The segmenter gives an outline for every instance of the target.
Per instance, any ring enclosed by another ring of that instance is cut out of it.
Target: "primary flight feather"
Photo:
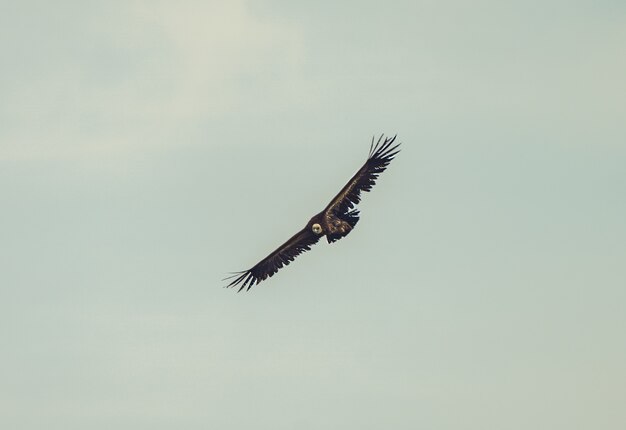
[[[399,143],[394,145],[396,136],[383,139],[382,135],[375,144],[373,138],[368,158],[365,163],[326,207],[323,211],[312,217],[305,227],[253,267],[245,271],[237,272],[227,279],[236,278],[226,286],[235,287],[239,285],[239,291],[245,288],[249,290],[252,286],[272,276],[281,268],[287,265],[302,253],[310,249],[322,236],[326,236],[328,243],[332,243],[349,234],[356,225],[359,219],[359,211],[354,207],[361,201],[361,192],[369,192],[374,185],[377,178],[387,167],[399,151]]]

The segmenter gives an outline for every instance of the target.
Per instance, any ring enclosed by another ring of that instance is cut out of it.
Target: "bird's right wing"
[[[236,278],[225,287],[234,287],[241,284],[238,292],[247,287],[247,291],[254,285],[272,276],[281,268],[287,265],[299,255],[304,252],[311,249],[311,246],[318,242],[320,236],[315,234],[308,225],[293,236],[273,252],[250,269],[235,273],[226,279]]]

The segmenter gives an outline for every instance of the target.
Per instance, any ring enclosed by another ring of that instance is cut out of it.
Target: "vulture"
[[[225,280],[236,278],[225,287],[239,287],[238,292],[244,289],[248,290],[254,285],[274,275],[278,270],[287,265],[302,253],[308,250],[325,235],[328,243],[333,243],[348,235],[355,227],[359,219],[359,211],[355,206],[361,201],[361,192],[369,192],[375,184],[378,177],[388,166],[398,152],[400,143],[394,144],[396,137],[384,138],[382,134],[375,144],[373,137],[368,157],[363,165],[340,191],[321,212],[313,216],[303,228],[283,244],[254,266],[247,270],[232,273]]]

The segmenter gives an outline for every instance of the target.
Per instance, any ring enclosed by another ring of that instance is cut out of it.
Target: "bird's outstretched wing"
[[[236,278],[226,287],[234,287],[240,284],[239,292],[247,287],[247,291],[254,285],[271,276],[284,266],[288,265],[292,261],[299,255],[304,252],[311,249],[311,246],[318,242],[320,236],[315,234],[308,225],[293,236],[273,252],[250,269],[245,271],[235,273],[226,279]]]
[[[393,145],[396,136],[384,139],[382,134],[374,146],[374,139],[373,137],[368,158],[364,164],[327,206],[324,212],[328,213],[330,211],[336,213],[345,214],[357,204],[361,201],[361,191],[365,192],[369,192],[374,185],[377,178],[387,167],[399,150],[398,148],[400,144]]]

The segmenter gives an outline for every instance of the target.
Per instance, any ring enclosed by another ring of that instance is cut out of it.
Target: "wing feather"
[[[382,134],[374,146],[374,139],[373,137],[368,158],[364,164],[359,170],[348,182],[343,188],[332,200],[325,209],[326,214],[330,211],[337,213],[345,214],[361,201],[361,192],[369,192],[375,184],[378,177],[388,166],[395,156],[399,151],[399,143],[394,146],[395,136],[383,139]]]
[[[281,268],[288,265],[292,261],[299,255],[304,252],[311,249],[311,246],[318,242],[320,236],[314,234],[308,225],[293,236],[264,259],[248,270],[237,272],[225,279],[236,278],[226,286],[226,288],[240,286],[238,292],[245,288],[248,290],[254,285],[272,276]]]

